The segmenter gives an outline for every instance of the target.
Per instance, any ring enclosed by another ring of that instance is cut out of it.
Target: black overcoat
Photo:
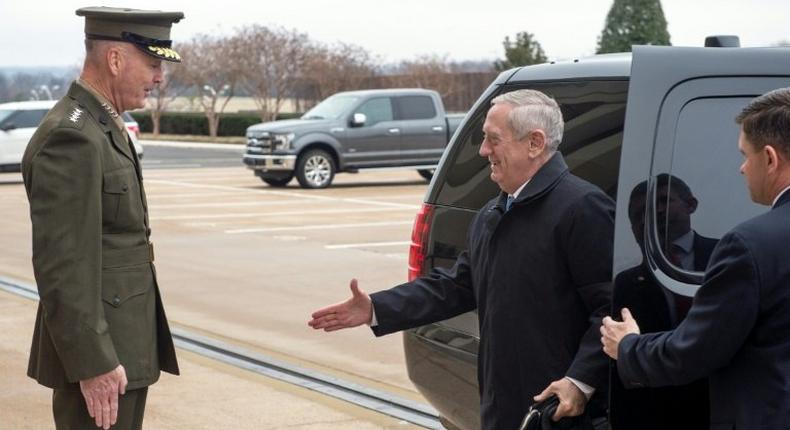
[[[592,386],[605,396],[607,376],[607,359],[601,349],[598,330],[601,317],[610,309],[614,202],[598,188],[572,175],[560,154],[556,153],[536,174],[522,191],[510,210],[505,212],[505,193],[484,205],[472,222],[468,237],[468,250],[461,253],[452,269],[435,269],[428,275],[411,282],[371,295],[378,323],[373,329],[377,336],[445,319],[476,308],[479,316],[480,338],[478,373],[481,397],[481,422],[484,429],[516,429],[533,398],[555,380],[567,375]]]

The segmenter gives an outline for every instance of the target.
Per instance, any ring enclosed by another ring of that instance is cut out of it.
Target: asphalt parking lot
[[[324,190],[303,190],[294,183],[286,188],[270,188],[242,166],[220,167],[194,167],[182,159],[180,165],[155,169],[147,151],[144,172],[160,286],[171,324],[310,368],[416,400],[422,400],[407,378],[399,334],[376,339],[366,327],[329,334],[313,331],[305,324],[314,309],[347,298],[349,278],[358,277],[361,287],[370,292],[406,281],[409,241],[413,220],[428,185],[414,170],[400,170],[338,175],[332,187]],[[24,190],[19,174],[0,174],[0,210],[3,214],[0,237],[6,246],[0,257],[0,275],[34,283],[30,261],[30,223]]]

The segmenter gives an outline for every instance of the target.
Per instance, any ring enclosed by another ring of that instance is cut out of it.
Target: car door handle
[[[433,126],[432,129],[432,131],[436,132],[440,132],[443,131],[443,127],[441,126]]]
[[[388,133],[393,134],[398,134],[400,133],[400,129],[398,128],[390,128],[389,130],[388,128]]]

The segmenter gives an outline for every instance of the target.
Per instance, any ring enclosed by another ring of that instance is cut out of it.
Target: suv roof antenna
[[[734,35],[715,35],[706,37],[704,47],[740,47],[740,41],[738,36]]]

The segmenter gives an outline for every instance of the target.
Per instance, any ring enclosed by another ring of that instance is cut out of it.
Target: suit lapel
[[[114,126],[109,126],[109,135],[113,146],[127,158],[137,167],[137,161],[135,155],[131,153],[131,149],[128,142],[120,131]]]

